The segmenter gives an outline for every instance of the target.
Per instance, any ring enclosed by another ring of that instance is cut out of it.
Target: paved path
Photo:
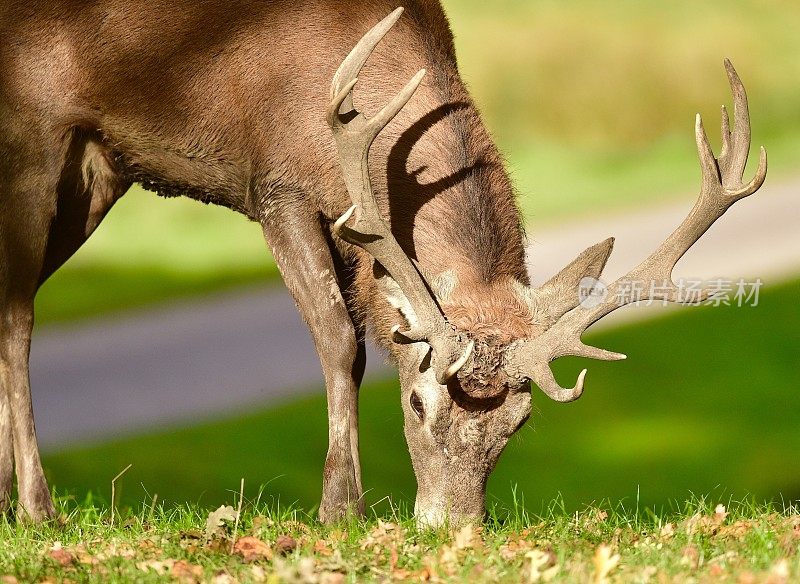
[[[31,359],[31,372],[38,431],[43,448],[51,451],[67,444],[96,440],[160,425],[188,422],[321,390],[321,371],[307,331],[285,290],[268,288],[251,290],[65,328],[49,327],[35,335]],[[676,275],[695,278],[730,277],[762,278],[766,284],[800,272],[800,181],[775,185],[768,184],[759,194],[738,204],[680,264]],[[609,277],[619,275],[645,257],[680,221],[693,203],[688,200],[633,214],[582,221],[567,228],[541,230],[532,237],[530,252],[535,282],[543,282],[587,246],[615,234],[617,246],[607,271]],[[663,311],[663,307],[631,308],[612,315],[615,323]],[[389,371],[373,351],[367,376]]]

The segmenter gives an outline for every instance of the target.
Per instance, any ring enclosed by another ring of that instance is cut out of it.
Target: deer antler
[[[431,362],[439,384],[445,384],[467,363],[475,344],[463,337],[449,324],[420,272],[395,238],[382,216],[370,182],[368,162],[370,147],[380,132],[400,111],[412,97],[425,75],[425,70],[419,71],[396,97],[391,100],[375,117],[368,119],[354,108],[352,94],[358,75],[366,61],[377,45],[402,15],[403,9],[398,8],[369,31],[341,64],[334,77],[331,89],[331,103],[327,113],[327,120],[335,137],[345,181],[353,206],[336,221],[333,229],[342,239],[365,250],[379,262],[398,285],[408,300],[416,316],[416,321],[409,331],[393,330],[394,341],[401,343],[427,342],[433,350]],[[346,224],[355,216],[352,227]]]
[[[604,360],[626,359],[624,355],[588,346],[581,341],[582,334],[592,324],[622,306],[641,300],[656,300],[694,304],[702,302],[711,296],[706,292],[691,300],[681,298],[681,288],[673,281],[672,272],[677,262],[726,210],[737,201],[754,193],[761,187],[766,177],[767,165],[766,150],[761,146],[759,165],[755,177],[745,185],[742,181],[750,146],[750,127],[747,97],[742,83],[730,62],[726,58],[725,65],[734,100],[734,129],[730,130],[727,111],[722,107],[722,147],[720,157],[715,159],[699,114],[696,119],[695,133],[702,174],[702,187],[697,201],[687,217],[678,227],[645,261],[609,286],[604,300],[595,306],[581,306],[577,286],[573,288],[575,295],[568,307],[563,304],[563,286],[558,300],[554,300],[554,282],[573,281],[591,272],[591,262],[600,257],[600,270],[610,254],[613,240],[608,240],[586,251],[571,265],[533,294],[547,303],[542,308],[548,313],[550,326],[539,336],[520,341],[509,349],[507,356],[507,368],[510,374],[531,379],[552,399],[563,402],[573,401],[582,395],[586,370],[581,371],[575,386],[569,389],[561,388],[555,380],[549,363],[556,358],[569,355]],[[637,298],[620,298],[620,293],[633,284],[642,292]],[[658,291],[651,285],[657,281]]]

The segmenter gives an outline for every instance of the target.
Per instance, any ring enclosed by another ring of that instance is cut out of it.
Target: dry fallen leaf
[[[395,524],[378,520],[378,525],[361,541],[361,549],[366,550],[370,549],[375,553],[379,553],[382,549],[391,547],[392,544],[397,545],[402,543],[405,539],[405,532],[402,528]]]
[[[297,541],[290,536],[284,535],[280,535],[275,542],[275,552],[281,555],[287,555],[291,553],[297,549],[298,545]]]
[[[460,563],[458,551],[453,547],[448,545],[443,545],[440,550],[439,557],[439,566],[447,575],[452,576],[457,572],[460,566]]]
[[[183,560],[179,560],[174,563],[170,571],[170,575],[175,579],[181,582],[192,584],[200,581],[203,576],[203,569],[200,565],[195,565]]]
[[[646,584],[658,573],[658,569],[653,566],[647,566],[642,568],[640,572],[636,581]]]
[[[607,584],[609,575],[619,563],[620,557],[618,554],[614,554],[609,546],[602,544],[597,549],[593,558],[595,573],[593,581],[597,584]]]
[[[342,584],[345,580],[345,575],[341,573],[335,572],[323,572],[319,577],[319,584]]]
[[[675,532],[673,523],[667,523],[663,525],[659,533],[659,538],[662,540],[668,540],[673,537]]]
[[[527,574],[527,580],[529,583],[548,582],[556,576],[560,568],[555,555],[552,551],[546,551],[538,549],[533,549],[525,554],[528,569]]]
[[[476,528],[471,522],[454,533],[454,547],[459,550],[468,549],[474,549],[479,547],[483,544],[480,532],[480,528]]]
[[[329,542],[325,540],[317,540],[314,544],[313,551],[314,553],[322,556],[329,557],[333,554],[333,550]]]
[[[720,504],[716,506],[714,513],[710,516],[705,516],[699,513],[695,514],[683,522],[684,527],[687,535],[692,535],[696,533],[707,535],[714,535],[719,532],[728,516],[728,513],[724,505]]]
[[[787,559],[784,558],[777,561],[770,569],[768,577],[763,581],[767,584],[785,584],[789,582],[790,572],[790,567]]]
[[[713,516],[714,521],[721,525],[724,522],[728,515],[728,513],[725,506],[721,504],[718,504],[715,509],[715,512]]]
[[[80,544],[66,550],[72,555],[78,563],[85,565],[96,565],[100,564],[102,559],[104,559],[103,554],[99,554],[101,557],[95,554],[88,552],[85,546]]]
[[[155,572],[159,575],[167,575],[175,564],[175,559],[166,559],[164,560],[150,560],[138,562],[136,566],[139,570],[147,572],[151,570]]]
[[[206,540],[210,540],[222,533],[226,521],[234,522],[237,518],[237,514],[233,507],[229,506],[222,506],[210,513],[206,521],[205,534]]]
[[[509,535],[505,543],[502,544],[499,549],[500,556],[507,561],[511,561],[517,556],[532,550],[537,547],[535,542],[527,539],[530,535],[530,530],[526,529],[520,533],[513,533]]]
[[[226,572],[222,572],[217,574],[212,578],[211,583],[214,584],[238,584],[238,580],[229,574],[225,573]]]
[[[63,567],[70,567],[75,561],[75,557],[70,552],[63,548],[61,542],[55,542],[48,553],[49,557],[55,561]]]
[[[739,520],[732,524],[720,527],[718,534],[721,537],[727,537],[735,539],[742,540],[753,527],[754,525],[753,521],[747,520]]]
[[[261,560],[271,560],[273,556],[272,550],[268,544],[255,537],[248,536],[239,538],[235,543],[233,550],[234,553],[242,556],[245,562],[251,562]]]
[[[19,584],[19,583],[16,577],[14,576],[9,575],[5,575],[5,576],[0,577],[0,584]]]
[[[250,577],[253,581],[258,582],[262,582],[266,581],[267,577],[265,570],[261,566],[257,565],[252,565],[250,568]]]

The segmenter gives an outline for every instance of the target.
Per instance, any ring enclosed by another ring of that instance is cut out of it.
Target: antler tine
[[[342,91],[345,85],[351,83],[355,84],[358,75],[371,54],[383,38],[399,19],[403,13],[404,9],[399,7],[381,21],[365,34],[340,65],[333,78],[331,89],[331,95],[332,99]],[[348,91],[340,106],[347,112],[353,109],[352,97]]]
[[[385,126],[397,115],[413,96],[425,75],[425,70],[419,71],[394,98],[370,120],[353,108],[352,93],[361,69],[376,46],[398,20],[404,9],[398,8],[367,33],[343,62],[334,77],[331,90],[331,102],[327,114],[327,119],[336,140],[346,185],[353,204],[334,224],[334,232],[344,240],[365,250],[379,262],[398,285],[410,303],[416,318],[409,331],[403,332],[396,329],[392,331],[395,341],[404,343],[427,342],[433,350],[431,363],[439,383],[445,384],[464,366],[472,355],[473,345],[461,337],[447,321],[422,275],[397,241],[383,218],[371,185],[369,173],[369,153],[372,143]],[[355,217],[351,227],[347,225]]]
[[[579,375],[573,388],[563,388],[556,382],[549,364],[544,364],[534,368],[531,373],[531,380],[549,397],[555,401],[562,403],[567,403],[575,401],[582,396],[587,369],[583,369]]]
[[[743,184],[742,179],[749,151],[751,134],[747,98],[744,86],[727,58],[725,64],[734,100],[734,125],[732,130],[724,107],[722,114],[722,149],[719,159],[715,158],[699,115],[695,124],[695,134],[702,175],[702,185],[698,199],[687,217],[645,261],[607,287],[604,299],[596,303],[586,302],[568,311],[556,322],[537,337],[520,341],[507,356],[509,373],[529,378],[549,396],[559,401],[571,396],[579,397],[582,391],[585,371],[581,373],[574,389],[563,389],[555,382],[549,364],[552,360],[569,355],[604,360],[625,359],[623,355],[588,346],[582,343],[581,336],[589,326],[618,308],[634,302],[650,300],[690,303],[700,303],[710,296],[706,291],[690,301],[681,297],[681,289],[673,280],[672,272],[678,261],[727,210],[735,202],[756,192],[765,181],[767,169],[766,150],[761,146],[758,170],[750,182]],[[638,294],[624,295],[631,287],[637,287]],[[586,264],[583,271],[592,269]]]

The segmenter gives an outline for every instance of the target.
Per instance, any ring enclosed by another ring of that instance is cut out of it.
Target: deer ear
[[[599,279],[613,249],[614,238],[609,238],[590,247],[584,251],[573,261],[540,287],[533,291],[533,296],[540,312],[546,315],[547,325],[552,324],[567,312],[577,306],[580,302],[579,291],[580,282],[585,278]]]

